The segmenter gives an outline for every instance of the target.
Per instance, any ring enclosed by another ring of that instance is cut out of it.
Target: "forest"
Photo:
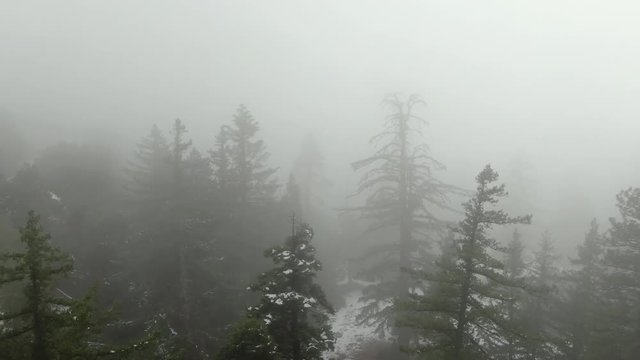
[[[58,3],[31,0],[0,4],[0,258],[0,360],[640,360],[640,178],[637,110],[640,29],[634,6],[541,1],[534,4],[495,1],[448,3],[404,1],[239,1],[129,2],[73,1]]]
[[[206,152],[193,147],[186,125],[177,118],[167,132],[154,125],[143,138],[121,172],[100,149],[64,142],[53,146],[3,181],[0,191],[2,214],[0,353],[4,359],[394,359],[405,358],[446,359],[634,359],[640,356],[640,285],[637,281],[640,261],[640,188],[623,189],[615,198],[619,214],[603,229],[593,219],[569,264],[561,264],[549,229],[541,234],[528,259],[519,229],[532,222],[532,214],[509,215],[500,204],[509,194],[491,164],[482,167],[475,178],[476,188],[469,191],[438,180],[437,174],[442,165],[432,157],[419,132],[424,121],[416,112],[424,102],[418,94],[403,98],[394,94],[383,101],[388,114],[369,156],[350,165],[362,175],[353,196],[364,194],[361,204],[337,210],[341,223],[335,224],[319,218],[315,199],[329,181],[323,173],[322,155],[309,137],[286,184],[278,184],[265,142],[259,137],[259,124],[247,107],[240,105],[227,124],[223,124]],[[352,327],[370,328],[369,336],[352,337],[336,315],[354,290],[359,295],[351,305]],[[365,232],[368,243],[357,257],[346,259],[340,255],[356,232]],[[314,225],[324,237],[334,237],[335,243],[316,251]],[[466,198],[461,211],[449,205],[449,197]],[[510,232],[494,231],[505,226]]]

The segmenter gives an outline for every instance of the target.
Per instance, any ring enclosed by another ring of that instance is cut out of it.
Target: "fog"
[[[138,141],[155,123],[168,133],[174,119],[180,118],[188,129],[188,136],[203,153],[213,148],[219,128],[230,121],[239,104],[246,105],[260,125],[260,135],[271,154],[269,166],[278,167],[277,177],[284,185],[307,135],[313,134],[324,157],[325,175],[332,184],[325,196],[323,212],[337,216],[337,209],[356,205],[362,199],[352,198],[359,176],[350,164],[373,153],[368,139],[381,131],[387,111],[380,103],[388,94],[420,94],[426,103],[415,111],[428,122],[423,137],[433,156],[447,167],[437,177],[462,189],[475,189],[474,176],[489,162],[518,202],[507,205],[513,212],[533,214],[533,225],[524,230],[526,244],[535,246],[543,230],[550,229],[563,264],[576,250],[594,217],[606,227],[609,217],[617,216],[615,194],[640,182],[639,150],[640,42],[640,5],[630,1],[386,1],[242,1],[1,1],[0,8],[0,120],[17,128],[25,144],[19,162],[28,162],[59,141],[107,146],[126,163]],[[450,204],[457,209],[466,198],[453,196]],[[462,215],[454,212],[449,218],[458,221]]]
[[[457,178],[468,179],[485,162],[495,163],[499,170],[518,154],[524,154],[536,170],[534,176],[542,184],[561,181],[577,186],[592,201],[607,200],[611,193],[637,179],[638,169],[631,157],[638,149],[636,138],[638,110],[634,100],[640,90],[635,78],[640,62],[639,28],[635,21],[639,8],[635,4],[570,1],[510,2],[494,1],[433,4],[415,1],[401,2],[224,1],[146,2],[69,1],[62,3],[28,1],[4,3],[0,21],[0,40],[4,48],[0,63],[2,108],[47,133],[67,138],[102,139],[105,131],[131,143],[153,123],[166,124],[178,117],[186,121],[198,146],[209,147],[220,124],[228,119],[239,102],[249,106],[259,121],[276,163],[287,163],[291,146],[297,146],[302,133],[315,131],[324,142],[327,161],[341,176],[348,176],[346,160],[337,165],[333,159],[357,159],[368,150],[366,140],[378,130],[383,114],[379,104],[385,93],[422,93],[429,105],[421,114],[430,122],[427,138],[433,151]]]

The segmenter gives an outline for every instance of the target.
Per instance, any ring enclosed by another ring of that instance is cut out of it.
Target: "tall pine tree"
[[[71,257],[51,244],[49,234],[44,233],[38,216],[32,211],[28,214],[25,226],[20,229],[21,241],[24,247],[24,252],[7,253],[0,255],[0,284],[21,283],[24,289],[22,308],[0,314],[2,325],[0,329],[0,350],[4,359],[12,360],[25,359],[41,360],[68,359],[76,360],[108,357],[123,359],[141,344],[126,348],[112,348],[100,342],[99,335],[107,320],[106,314],[99,312],[96,307],[95,293],[91,292],[81,299],[74,299],[55,286],[58,282],[69,275],[73,269]]]
[[[530,223],[530,216],[511,217],[501,210],[495,208],[495,204],[506,195],[504,185],[494,185],[499,175],[488,165],[476,176],[477,186],[475,195],[464,205],[465,217],[454,229],[455,235],[452,246],[455,251],[447,251],[449,259],[437,263],[439,270],[434,273],[427,271],[413,271],[416,278],[431,284],[426,294],[414,294],[404,309],[408,312],[404,318],[404,322],[418,331],[422,338],[413,346],[417,353],[431,359],[448,359],[452,360],[475,359],[490,359],[498,347],[504,343],[508,333],[512,332],[503,310],[505,304],[512,300],[506,295],[505,288],[518,286],[523,287],[523,283],[504,275],[505,263],[496,255],[505,252],[495,239],[491,238],[489,232],[494,225],[504,225],[526,223]]]
[[[211,247],[211,235],[215,229],[213,219],[215,214],[214,189],[209,161],[198,152],[187,137],[187,127],[177,118],[172,125],[170,141],[165,141],[161,132],[154,126],[149,137],[143,140],[139,148],[132,186],[136,186],[141,196],[133,208],[135,220],[131,245],[127,246],[126,260],[134,265],[129,267],[130,281],[127,298],[138,299],[127,307],[137,309],[132,315],[139,322],[154,319],[164,325],[162,331],[171,342],[184,349],[183,359],[206,359],[216,348],[215,338],[221,336],[228,319],[224,316],[215,316],[217,300],[211,294],[211,284],[216,282],[216,275],[210,268],[210,264],[220,254],[215,254]]]
[[[256,283],[248,288],[260,294],[259,305],[249,308],[249,317],[260,320],[266,327],[267,334],[261,337],[269,342],[258,344],[253,348],[274,348],[280,358],[294,360],[320,360],[324,351],[333,349],[334,338],[328,319],[333,310],[320,286],[313,279],[322,268],[320,263],[315,257],[315,249],[311,243],[313,232],[309,226],[303,225],[296,227],[294,216],[292,235],[288,237],[283,246],[278,246],[266,251],[265,255],[273,260],[275,267],[261,275]],[[254,332],[259,331],[259,327],[253,326],[249,330]],[[239,345],[231,343],[231,347]],[[246,337],[236,337],[242,340]]]
[[[512,331],[505,333],[505,342],[503,346],[499,346],[496,354],[510,360],[521,359],[526,353],[524,332],[522,328],[523,316],[522,306],[529,293],[520,287],[507,287],[505,290],[506,301],[503,302],[503,309],[505,322]],[[516,228],[513,233],[512,238],[505,250],[504,267],[504,275],[511,283],[523,283],[526,277],[527,265],[524,260],[523,254],[525,249],[521,239],[522,236]]]
[[[214,174],[220,186],[234,195],[234,202],[236,206],[236,216],[242,218],[245,214],[249,205],[263,202],[272,198],[278,186],[273,176],[277,169],[268,167],[266,163],[270,155],[267,151],[264,142],[256,137],[259,130],[259,125],[245,105],[240,105],[233,117],[232,124],[221,128],[220,132],[216,138],[216,146],[210,153],[214,169]]]
[[[401,271],[402,267],[413,268],[417,266],[416,259],[424,258],[424,250],[433,244],[434,235],[444,230],[444,222],[438,219],[434,210],[446,208],[446,194],[455,189],[441,182],[435,177],[434,172],[444,167],[431,157],[427,146],[420,141],[421,128],[426,122],[416,114],[416,108],[425,102],[417,95],[411,95],[406,101],[397,96],[387,97],[383,103],[391,112],[386,118],[384,131],[371,139],[371,143],[378,148],[372,156],[351,164],[355,170],[367,169],[360,180],[356,194],[367,196],[364,205],[351,209],[361,212],[363,218],[370,221],[369,231],[383,231],[384,236],[388,236],[388,241],[370,247],[367,257],[373,264],[365,273],[377,283],[365,289],[363,298],[367,303],[360,317],[360,321],[378,323],[378,331],[382,334],[394,328],[400,344],[404,346],[408,344],[409,335],[407,331],[395,328],[394,299],[403,299],[408,296],[410,286],[408,273]]]
[[[222,126],[216,138],[215,146],[210,152],[210,160],[213,167],[213,176],[218,195],[216,197],[221,206],[215,218],[216,225],[214,245],[219,261],[212,264],[214,269],[220,269],[219,273],[224,274],[216,289],[218,297],[233,299],[227,312],[239,317],[252,301],[241,285],[250,282],[256,272],[263,271],[269,264],[262,256],[262,249],[275,245],[280,234],[286,227],[286,222],[282,220],[284,206],[276,200],[275,193],[278,186],[275,176],[276,169],[268,165],[269,155],[265,142],[259,138],[259,124],[246,106],[240,104],[230,124]]]
[[[569,283],[560,306],[561,313],[562,335],[566,340],[562,349],[568,360],[591,359],[600,359],[606,357],[606,353],[600,353],[602,346],[599,335],[602,325],[606,324],[602,304],[602,286],[601,282],[604,278],[602,263],[603,257],[603,237],[599,232],[598,224],[595,219],[591,222],[589,230],[586,234],[583,243],[578,246],[577,257],[570,262],[576,267],[565,275]]]
[[[534,255],[534,261],[530,269],[533,274],[528,277],[533,290],[524,303],[523,314],[523,321],[524,331],[527,336],[525,344],[527,359],[553,359],[558,353],[558,342],[559,335],[556,312],[558,308],[557,285],[559,281],[559,272],[556,265],[558,257],[554,249],[551,233],[546,229],[542,234],[538,249]]]
[[[620,220],[611,218],[611,228],[605,242],[605,251],[603,264],[605,268],[605,275],[603,283],[604,299],[603,305],[608,319],[606,326],[599,334],[602,338],[601,342],[608,359],[636,359],[640,357],[640,346],[638,342],[640,335],[640,266],[640,205],[640,188],[628,188],[617,195],[617,206],[621,216]]]

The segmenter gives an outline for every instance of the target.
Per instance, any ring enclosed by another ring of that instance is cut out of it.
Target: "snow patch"
[[[49,194],[51,199],[57,202],[61,202],[62,200],[58,195],[53,192],[50,191]]]
[[[354,290],[346,296],[345,306],[337,311],[332,318],[332,329],[336,337],[335,348],[333,352],[328,352],[324,354],[324,360],[346,357],[348,359],[356,352],[367,342],[378,338],[375,332],[376,325],[360,324],[355,318],[360,314],[362,307],[367,303],[360,301],[362,294],[362,290]]]

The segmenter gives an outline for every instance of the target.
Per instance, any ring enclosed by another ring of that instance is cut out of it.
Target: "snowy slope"
[[[345,306],[338,310],[332,319],[332,325],[333,331],[336,337],[335,350],[324,355],[325,360],[350,359],[352,354],[360,349],[362,345],[370,340],[376,339],[375,329],[375,325],[358,324],[356,317],[365,303],[358,301],[362,295],[362,290],[352,290],[346,297]]]

